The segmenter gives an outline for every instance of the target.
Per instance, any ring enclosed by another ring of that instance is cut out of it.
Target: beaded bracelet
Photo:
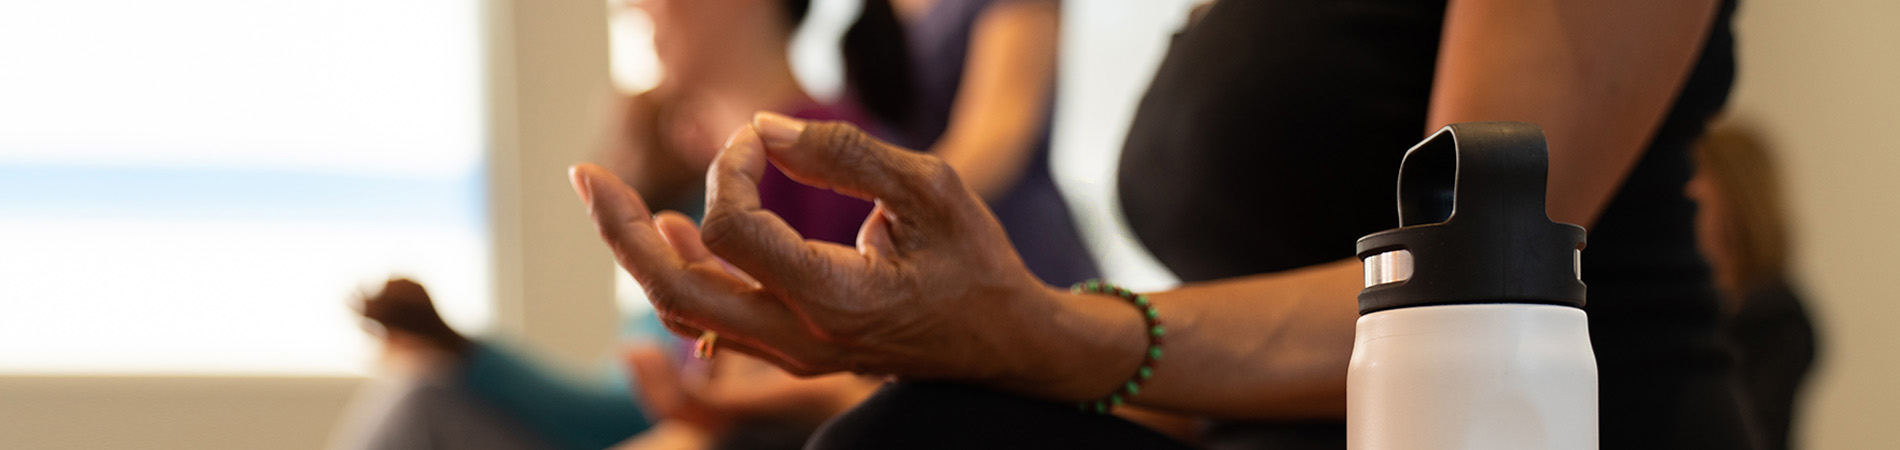
[[[1072,293],[1092,293],[1113,295],[1128,301],[1141,311],[1149,339],[1149,343],[1142,362],[1134,375],[1118,389],[1101,399],[1078,403],[1078,409],[1084,411],[1092,411],[1099,414],[1106,414],[1114,407],[1119,405],[1140,392],[1142,385],[1153,376],[1153,371],[1162,354],[1163,337],[1166,330],[1158,316],[1158,312],[1145,295],[1135,293],[1127,289],[1097,280],[1093,279],[1073,285],[1070,289]]]

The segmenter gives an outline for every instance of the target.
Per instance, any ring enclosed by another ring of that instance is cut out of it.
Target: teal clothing
[[[503,411],[559,449],[596,450],[610,447],[650,427],[651,423],[635,402],[630,390],[631,378],[618,364],[611,365],[607,374],[594,382],[585,382],[562,376],[549,370],[545,366],[493,342],[477,341],[460,373],[460,382],[470,393]],[[622,336],[637,339],[669,338],[653,314],[649,313],[627,319],[622,328]]]

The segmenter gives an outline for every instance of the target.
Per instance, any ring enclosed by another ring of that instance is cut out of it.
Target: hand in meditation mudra
[[[620,265],[644,287],[663,322],[676,334],[702,338],[701,344],[755,356],[800,376],[846,371],[921,379],[956,380],[1049,399],[1087,400],[1117,389],[1143,362],[1149,341],[1141,312],[1113,296],[1072,294],[1045,285],[1026,269],[996,219],[949,166],[935,156],[896,148],[842,123],[804,122],[761,112],[751,126],[735,132],[709,169],[707,211],[701,227],[679,212],[652,213],[637,193],[601,167],[584,164],[571,169],[572,182]],[[860,230],[855,248],[804,239],[776,215],[760,207],[758,185],[769,160],[797,181],[877,202]]]

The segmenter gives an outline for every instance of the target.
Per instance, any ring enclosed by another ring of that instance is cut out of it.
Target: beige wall
[[[564,167],[588,157],[600,120],[596,113],[608,91],[604,3],[597,0],[526,1],[487,0],[490,53],[490,190],[498,329],[550,351],[551,359],[574,367],[597,358],[611,341],[616,317],[612,309],[612,263],[567,184]],[[0,377],[0,449],[322,449],[346,403],[365,381],[351,378],[261,377]]]
[[[84,377],[9,377],[0,380],[0,448],[41,450],[60,449],[317,449],[323,445],[340,410],[362,380],[343,378],[235,378],[207,377],[124,378]]]
[[[1778,145],[1790,189],[1789,203],[1796,227],[1798,272],[1820,323],[1823,342],[1820,370],[1807,398],[1808,413],[1797,431],[1808,449],[1892,448],[1900,439],[1900,373],[1900,307],[1893,288],[1900,237],[1893,226],[1900,221],[1900,131],[1900,28],[1893,23],[1900,14],[1900,3],[1887,0],[1749,0],[1742,3],[1737,25],[1740,50],[1739,83],[1731,107],[1733,114],[1763,127]]]
[[[612,89],[608,71],[605,3],[597,0],[529,1],[496,1],[490,33],[492,46],[490,66],[493,118],[490,148],[491,225],[494,236],[495,285],[498,329],[508,335],[522,337],[537,348],[551,351],[556,360],[576,364],[595,360],[612,340],[619,319],[612,300],[614,264],[568,182],[567,166],[592,158],[603,134],[599,131]]]

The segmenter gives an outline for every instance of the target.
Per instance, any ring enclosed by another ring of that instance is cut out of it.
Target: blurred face
[[[637,4],[648,13],[653,23],[655,49],[668,80],[692,79],[695,75],[709,71],[710,61],[725,52],[730,46],[735,33],[730,33],[730,27],[735,26],[734,17],[746,8],[759,6],[745,0],[641,0]]]

